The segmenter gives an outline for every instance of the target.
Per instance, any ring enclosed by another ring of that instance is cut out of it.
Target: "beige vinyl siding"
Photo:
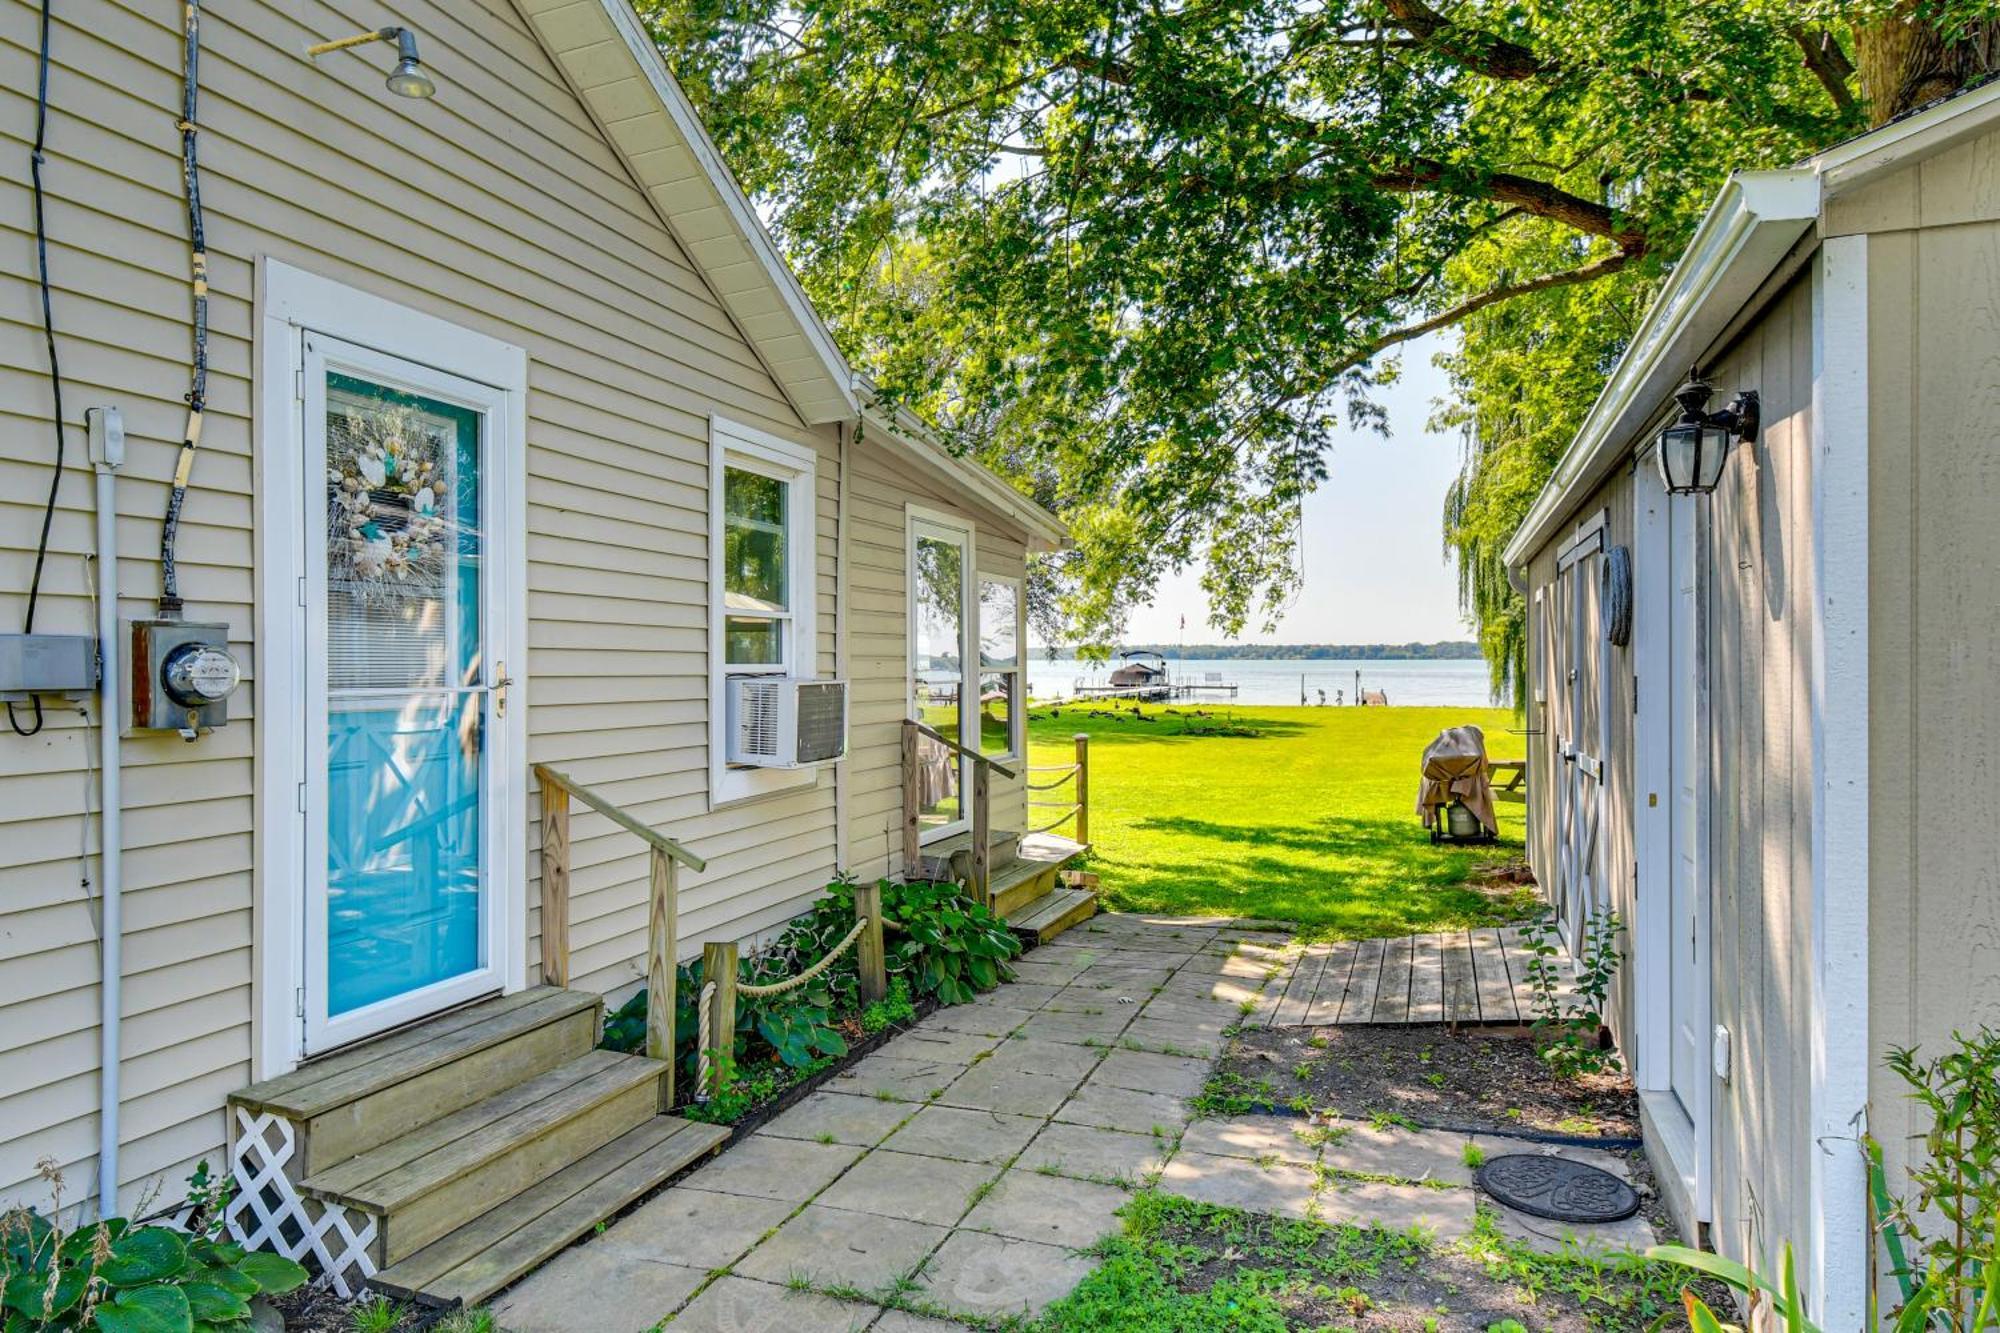
[[[2000,1024],[2000,836],[1988,812],[2000,734],[2000,563],[1991,534],[2000,526],[2000,458],[1992,448],[2000,390],[2000,134],[1987,134],[1880,182],[1870,208],[1853,207],[1832,216],[1851,230],[1868,230],[1870,589],[1870,1122],[1900,1188],[1915,1136],[1926,1128],[1881,1058],[1893,1046],[1918,1046],[1927,1057],[1942,1053],[1953,1031]]]
[[[911,465],[891,452],[889,446],[865,436],[849,448],[850,475],[848,556],[849,566],[847,653],[851,684],[848,819],[848,868],[867,878],[900,869],[902,829],[901,720],[908,715],[909,640],[906,505],[913,504],[970,518],[975,526],[975,563],[978,573],[1022,576],[1027,537],[998,516],[918,477]],[[1019,831],[1025,827],[1023,776],[1010,781],[996,776],[993,783],[993,828]]]
[[[1763,424],[1756,442],[1734,448],[1719,488],[1710,499],[1704,576],[1710,720],[1709,809],[1713,1021],[1731,1034],[1732,1077],[1713,1086],[1714,1137],[1712,1242],[1720,1252],[1771,1272],[1782,1244],[1803,1245],[1809,1233],[1810,1105],[1812,754],[1810,667],[1813,556],[1811,499],[1812,303],[1810,278],[1801,276],[1774,299],[1736,344],[1707,370],[1720,401],[1742,388],[1760,392]]]
[[[385,94],[386,48],[305,61],[304,45],[381,22],[377,9],[305,1],[206,8],[203,17],[202,153],[212,288],[208,419],[180,538],[189,618],[226,620],[250,682],[233,700],[230,728],[193,745],[151,736],[127,743],[124,1197],[129,1206],[156,1179],[173,1189],[194,1159],[222,1144],[222,1097],[252,1077],[255,894],[298,891],[284,867],[252,868],[254,629],[252,391],[255,260],[264,254],[525,347],[528,353],[528,656],[529,760],[558,764],[711,858],[706,874],[683,876],[682,946],[754,932],[787,915],[832,873],[832,776],[805,791],[710,814],[706,794],[706,557],[708,418],[716,413],[819,449],[819,667],[832,671],[837,456],[833,428],[806,429],[509,4],[412,1],[397,16],[418,31],[440,95],[420,104]],[[82,632],[92,624],[83,553],[91,548],[91,496],[80,423],[85,406],[122,407],[131,444],[120,482],[121,612],[142,615],[156,594],[158,525],[182,425],[188,347],[185,234],[174,123],[179,100],[179,8],[80,0],[56,9],[48,186],[52,268],[71,442],[37,627]],[[87,733],[74,713],[55,712],[41,737],[0,740],[0,1201],[45,1202],[35,1162],[46,1155],[68,1173],[71,1197],[89,1192],[96,1132],[96,867]],[[7,174],[0,203],[0,624],[19,624],[48,466],[50,405],[34,295],[28,195],[20,173]],[[644,929],[644,864],[631,838],[577,815],[572,938],[575,983],[609,989],[636,979]],[[34,8],[0,9],[0,148],[19,162],[32,135]]]

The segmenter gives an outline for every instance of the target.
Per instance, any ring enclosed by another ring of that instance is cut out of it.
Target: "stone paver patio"
[[[971,1004],[938,1011],[597,1236],[559,1256],[493,1303],[498,1324],[514,1333],[631,1333],[656,1327],[736,1333],[939,1333],[959,1325],[880,1307],[891,1292],[930,1309],[992,1319],[1034,1313],[1069,1291],[1095,1264],[1079,1252],[1117,1229],[1116,1209],[1169,1162],[1229,1026],[1266,1004],[1265,985],[1289,963],[1284,935],[1199,922],[1104,914],[1023,958],[1017,980]]]
[[[1478,1208],[1468,1143],[1484,1153],[1555,1151],[1624,1173],[1621,1159],[1585,1149],[1546,1149],[1511,1138],[1255,1115],[1189,1123],[1190,1109],[1234,1023],[1266,1019],[1285,994],[1300,952],[1281,934],[1218,923],[1104,914],[1019,962],[1019,980],[967,1005],[937,1011],[597,1236],[563,1254],[495,1301],[496,1320],[512,1333],[632,1333],[657,1327],[725,1333],[942,1333],[961,1324],[884,1307],[882,1301],[982,1319],[1032,1315],[1069,1292],[1095,1265],[1084,1250],[1118,1229],[1117,1211],[1138,1187],[1280,1216],[1428,1231],[1445,1244],[1471,1234]],[[1641,1248],[1653,1239],[1642,1219],[1600,1228],[1566,1228],[1488,1205],[1503,1233],[1538,1247]]]

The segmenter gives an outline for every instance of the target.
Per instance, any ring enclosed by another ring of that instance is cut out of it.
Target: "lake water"
[[[1219,681],[1237,684],[1236,704],[1297,705],[1305,703],[1353,704],[1358,671],[1361,689],[1385,691],[1390,706],[1490,707],[1488,665],[1482,660],[1286,660],[1252,659],[1178,661],[1169,656],[1169,668],[1176,683],[1203,683],[1212,672]],[[1031,693],[1037,699],[1068,697],[1079,684],[1106,686],[1113,664],[1095,666],[1072,659],[1050,660],[1038,653],[1031,654],[1028,674]],[[1226,696],[1216,695],[1216,702],[1230,703]]]

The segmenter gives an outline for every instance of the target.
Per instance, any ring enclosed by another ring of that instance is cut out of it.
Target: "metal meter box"
[[[228,625],[156,619],[130,621],[130,726],[135,730],[174,730],[189,739],[227,723],[227,701],[240,679],[240,670],[228,650]]]

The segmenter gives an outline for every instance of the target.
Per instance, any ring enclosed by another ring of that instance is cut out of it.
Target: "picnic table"
[[[1488,771],[1492,784],[1492,795],[1494,800],[1526,804],[1526,760],[1504,760],[1500,761],[1489,761]]]

